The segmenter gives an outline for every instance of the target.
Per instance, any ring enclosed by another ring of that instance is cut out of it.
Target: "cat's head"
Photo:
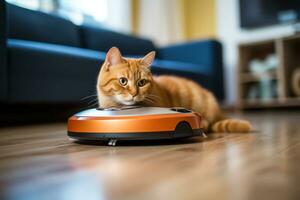
[[[149,53],[144,57],[140,59],[131,59],[122,57],[121,53],[118,48],[112,47],[108,52],[99,74],[98,81],[97,85],[98,95],[103,95],[110,98],[104,98],[116,103],[120,105],[134,105],[147,99],[147,96],[151,93],[153,86],[153,80],[150,68],[155,56],[155,52],[153,51]]]

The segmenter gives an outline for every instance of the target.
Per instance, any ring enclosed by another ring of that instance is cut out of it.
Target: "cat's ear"
[[[122,63],[122,56],[120,51],[117,47],[114,47],[110,48],[106,55],[106,59],[105,60],[106,64],[106,68],[108,71],[110,66]]]
[[[141,59],[141,64],[145,66],[150,67],[155,57],[155,51],[151,51],[151,52],[147,54],[144,58]]]

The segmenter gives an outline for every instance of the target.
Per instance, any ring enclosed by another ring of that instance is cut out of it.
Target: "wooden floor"
[[[248,113],[242,118],[250,119],[259,131],[249,134],[213,134],[205,139],[199,138],[170,143],[161,143],[125,144],[115,147],[111,147],[99,144],[79,144],[68,139],[66,135],[66,123],[60,123],[0,128],[0,199],[50,199],[70,199],[74,200],[81,199],[97,200],[104,199],[120,199],[124,200],[135,199],[139,200],[148,199],[185,199],[228,199],[232,200],[251,199],[257,200],[262,199],[300,199],[300,112],[285,112],[279,111],[270,113]]]

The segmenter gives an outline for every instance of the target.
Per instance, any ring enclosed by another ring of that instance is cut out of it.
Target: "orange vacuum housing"
[[[112,144],[119,140],[153,140],[168,139],[183,138],[202,135],[203,133],[201,124],[202,120],[200,115],[184,108],[172,108],[150,107],[142,107],[132,106],[130,107],[103,109],[91,109],[80,112],[69,118],[68,123],[68,136],[74,139],[81,140],[103,140],[112,141]]]

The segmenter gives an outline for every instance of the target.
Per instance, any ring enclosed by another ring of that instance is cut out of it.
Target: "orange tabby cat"
[[[199,113],[203,116],[203,124],[206,131],[209,130],[213,132],[247,132],[251,130],[251,126],[249,122],[244,120],[224,119],[217,102],[213,94],[196,83],[191,80],[174,76],[152,76],[150,68],[155,56],[154,50],[141,59],[131,59],[122,57],[122,56],[118,48],[112,47],[108,52],[99,74],[98,79],[97,88],[99,105],[101,108],[118,107],[126,105],[133,105],[137,104],[145,106],[172,107],[184,107]]]

